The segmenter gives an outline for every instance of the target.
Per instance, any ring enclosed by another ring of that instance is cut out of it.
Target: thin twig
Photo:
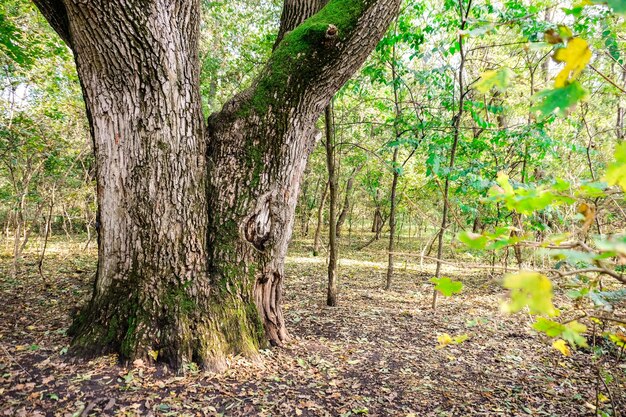
[[[4,352],[7,357],[18,365],[31,379],[33,378],[31,374],[13,357],[3,345],[1,346]]]
[[[625,90],[614,82],[601,72],[594,67],[593,65],[589,65],[590,68],[592,69],[604,79],[612,85],[623,93],[626,94],[626,90]]]

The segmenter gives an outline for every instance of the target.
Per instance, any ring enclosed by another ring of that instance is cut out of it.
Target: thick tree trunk
[[[298,115],[296,119],[276,126],[273,113],[260,120],[255,112],[242,116],[240,106],[231,108],[227,105],[221,113],[212,116],[209,121],[210,146],[208,151],[210,168],[209,203],[209,272],[214,283],[226,282],[235,286],[226,292],[240,293],[254,301],[265,326],[265,334],[270,343],[281,346],[288,338],[280,305],[284,275],[284,260],[292,230],[300,180],[308,157],[318,136],[313,123],[306,123],[298,119],[307,115]],[[303,130],[292,131],[292,126],[306,126]]]
[[[227,335],[219,321],[228,313],[214,296],[207,275],[206,231],[207,227],[206,176],[204,124],[200,105],[197,51],[199,9],[195,1],[186,4],[151,2],[136,7],[112,2],[104,6],[66,2],[71,40],[93,134],[97,171],[97,188],[99,219],[99,261],[93,298],[72,326],[74,352],[93,353],[110,350],[119,352],[125,360],[155,354],[175,367],[192,360],[210,365],[228,351]],[[240,327],[252,327],[242,318]]]
[[[288,338],[280,303],[284,276],[284,260],[292,230],[300,181],[309,155],[321,134],[315,127],[315,123],[334,94],[361,64],[382,34],[397,10],[399,0],[358,1],[332,0],[322,10],[292,30],[287,30],[268,63],[252,86],[228,102],[220,112],[210,117],[208,130],[209,190],[209,272],[214,282],[236,280],[242,289],[251,284],[254,299],[265,330],[265,336],[273,345],[282,345]],[[286,2],[285,7],[300,7],[298,2]],[[371,40],[372,32],[379,33]]]
[[[93,355],[107,351],[119,352],[122,359],[155,357],[177,368],[187,361],[218,368],[223,366],[226,353],[252,354],[268,341],[277,345],[288,339],[280,306],[284,258],[292,229],[300,179],[317,134],[314,124],[335,92],[363,62],[399,8],[399,0],[330,0],[327,6],[298,27],[283,24],[282,38],[264,70],[250,88],[234,98],[210,119],[206,130],[201,111],[198,56],[199,1],[165,0],[86,2],[71,0],[34,0],[53,27],[73,49],[92,130],[97,169],[99,263],[92,300],[72,324],[72,351]],[[291,16],[304,3],[311,4],[295,25],[319,10],[320,1],[286,1],[284,16]]]

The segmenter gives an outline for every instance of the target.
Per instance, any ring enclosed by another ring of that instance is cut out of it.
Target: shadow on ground
[[[0,295],[0,416],[264,416],[465,416],[470,415],[501,416],[526,415],[549,416],[573,416],[594,415],[595,383],[589,353],[577,351],[570,359],[559,355],[546,340],[530,331],[528,315],[503,316],[498,309],[503,294],[497,282],[481,272],[448,269],[445,273],[466,283],[462,295],[442,300],[435,312],[430,307],[433,286],[429,282],[432,265],[415,265],[404,259],[399,262],[392,292],[381,290],[385,272],[384,255],[372,257],[363,253],[348,253],[342,261],[340,307],[325,308],[325,259],[311,257],[302,245],[296,245],[288,260],[284,308],[293,341],[286,347],[263,351],[260,362],[234,357],[231,368],[219,376],[188,367],[185,374],[156,377],[153,366],[139,362],[121,367],[113,355],[77,364],[64,354],[70,341],[65,334],[71,309],[88,297],[95,268],[95,252],[84,252],[68,243],[54,245],[46,263],[48,289],[37,272],[35,255],[27,256],[17,279],[9,279],[10,257],[1,258]],[[464,343],[437,349],[439,334],[470,336]]]

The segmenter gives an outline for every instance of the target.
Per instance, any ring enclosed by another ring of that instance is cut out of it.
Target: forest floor
[[[292,341],[285,347],[262,351],[262,360],[251,361],[240,357],[231,358],[232,366],[222,374],[213,374],[188,366],[184,375],[157,376],[154,366],[139,361],[123,367],[113,355],[86,362],[75,362],[65,354],[70,339],[64,334],[70,323],[70,311],[89,298],[95,269],[96,251],[82,251],[83,243],[55,242],[50,249],[44,267],[51,286],[47,289],[37,271],[37,255],[27,253],[17,280],[9,279],[11,257],[0,258],[0,416],[257,416],[524,416],[585,416],[614,408],[626,413],[625,362],[613,365],[622,382],[611,381],[608,392],[596,377],[597,369],[590,351],[577,351],[565,358],[530,327],[531,318],[527,314],[503,315],[498,306],[505,295],[499,283],[500,277],[490,277],[488,271],[445,268],[446,275],[462,281],[466,287],[460,295],[441,300],[435,312],[431,308],[433,266],[429,264],[420,265],[401,258],[397,263],[393,291],[382,291],[386,265],[382,242],[364,251],[342,252],[339,307],[325,307],[325,257],[312,258],[305,242],[295,242],[288,258],[284,308]],[[452,336],[468,334],[466,342],[438,348],[438,336],[446,333]],[[558,297],[557,303],[567,303],[565,297]]]

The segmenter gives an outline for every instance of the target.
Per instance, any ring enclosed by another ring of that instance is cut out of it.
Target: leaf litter
[[[36,270],[36,254],[27,254],[17,280],[8,279],[12,259],[4,255],[0,262],[0,417],[81,416],[435,416],[509,416],[513,415],[574,416],[595,415],[595,382],[590,352],[582,350],[568,351],[569,356],[562,356],[549,341],[532,330],[528,314],[504,315],[499,306],[505,293],[498,278],[491,278],[483,271],[445,271],[449,277],[464,283],[463,293],[441,301],[435,312],[430,307],[432,289],[430,265],[411,265],[408,260],[398,262],[392,291],[382,291],[385,253],[344,252],[340,270],[340,304],[335,309],[324,306],[325,259],[311,257],[303,244],[296,242],[288,258],[284,308],[292,340],[286,347],[263,350],[257,360],[240,357],[230,357],[230,367],[222,374],[207,373],[190,364],[182,374],[164,373],[162,368],[140,361],[121,366],[114,354],[89,361],[76,360],[66,354],[70,340],[65,334],[72,310],[89,298],[97,253],[76,251],[71,257],[53,253],[47,261],[50,286],[46,288]],[[618,397],[612,401],[626,409],[626,400]],[[621,385],[613,392],[625,392]]]

